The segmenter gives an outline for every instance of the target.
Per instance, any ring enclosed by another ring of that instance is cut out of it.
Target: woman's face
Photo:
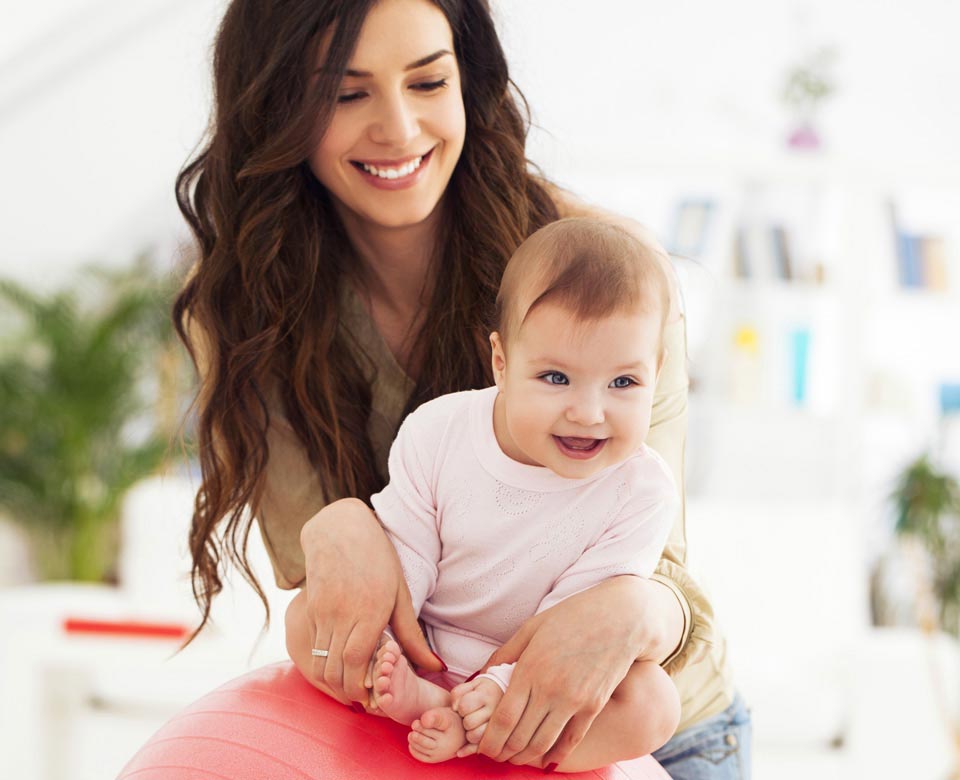
[[[380,0],[369,12],[340,87],[337,107],[327,130],[308,160],[315,177],[328,189],[338,206],[363,223],[373,226],[396,228],[419,224],[431,215],[441,200],[460,155],[464,143],[465,116],[452,32],[443,11],[427,0]]]

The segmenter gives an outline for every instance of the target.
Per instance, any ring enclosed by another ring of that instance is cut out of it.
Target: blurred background
[[[644,221],[675,256],[685,295],[691,387],[687,463],[690,565],[712,594],[755,725],[756,778],[949,778],[960,768],[960,490],[960,91],[960,6],[948,0],[735,0],[731,1],[495,0],[494,7],[516,81],[530,103],[534,122],[528,154],[548,176],[586,200]],[[250,668],[284,657],[281,616],[290,595],[275,589],[258,538],[250,550],[275,614],[269,630],[261,633],[262,610],[249,587],[236,577],[216,604],[214,626],[184,652],[174,652],[196,617],[190,594],[186,534],[197,476],[188,456],[169,446],[189,401],[192,375],[165,322],[169,297],[189,253],[189,240],[172,198],[174,177],[204,133],[210,103],[209,54],[223,0],[49,0],[8,8],[0,32],[0,714],[0,775],[32,780],[111,777],[165,718],[210,688]]]

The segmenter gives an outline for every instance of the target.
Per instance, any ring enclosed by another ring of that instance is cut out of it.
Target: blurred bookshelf
[[[631,216],[650,227],[674,256],[686,300],[691,385],[688,490],[693,494],[751,495],[758,489],[845,499],[859,506],[864,523],[875,523],[893,475],[905,461],[936,444],[941,412],[937,399],[941,386],[960,381],[960,352],[952,342],[960,330],[960,165],[929,166],[903,161],[855,161],[820,153],[784,153],[778,156],[734,159],[635,159],[632,163],[572,170],[565,184],[588,200]],[[729,451],[744,459],[732,464]]]

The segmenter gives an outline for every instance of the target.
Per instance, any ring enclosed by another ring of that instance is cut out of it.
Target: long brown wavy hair
[[[233,0],[220,26],[214,50],[214,110],[205,145],[177,176],[177,204],[198,240],[200,258],[176,300],[172,319],[202,378],[195,406],[202,483],[195,502],[190,538],[193,592],[203,615],[197,633],[209,619],[212,598],[222,590],[222,566],[232,560],[270,609],[246,558],[247,539],[262,493],[268,458],[269,401],[280,404],[318,474],[327,498],[355,496],[366,500],[383,486],[367,431],[372,394],[349,347],[337,332],[339,281],[357,261],[329,196],[305,163],[333,115],[341,74],[346,68],[372,0]],[[529,112],[512,83],[486,0],[433,0],[449,21],[462,78],[467,129],[463,150],[445,194],[432,299],[414,348],[420,368],[406,412],[440,394],[492,384],[487,340],[499,281],[508,257],[527,235],[558,217],[556,206],[524,156]],[[315,82],[310,77],[322,37],[330,33],[324,68]]]

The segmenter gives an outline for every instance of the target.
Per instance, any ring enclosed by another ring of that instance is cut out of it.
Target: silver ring
[[[329,651],[320,649],[313,648],[311,651],[311,656],[325,658],[329,656]]]

